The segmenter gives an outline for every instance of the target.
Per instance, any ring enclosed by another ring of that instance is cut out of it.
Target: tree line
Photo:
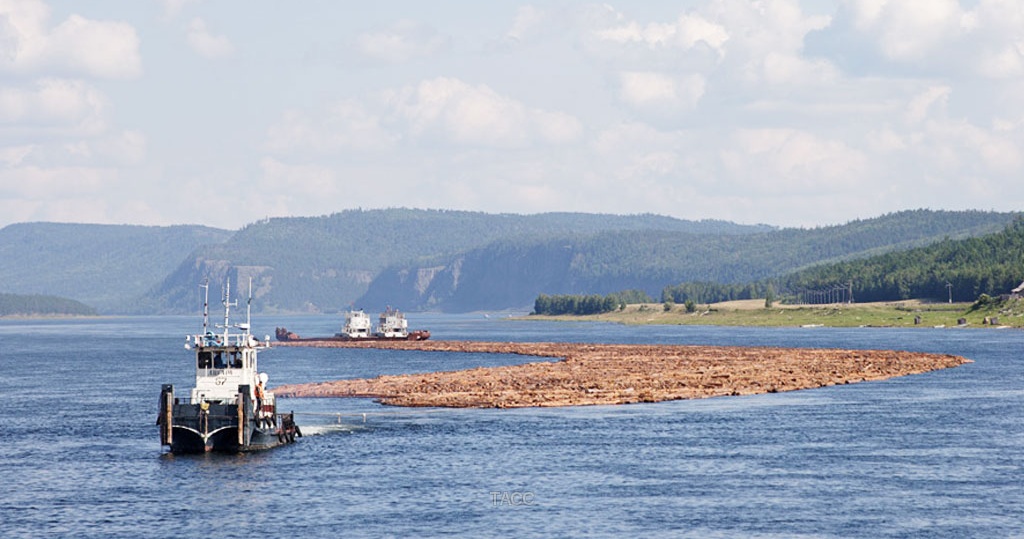
[[[983,236],[956,240],[946,238],[932,245],[888,253],[861,259],[820,265],[781,276],[740,284],[726,284],[704,281],[686,282],[664,287],[662,301],[710,303],[733,300],[768,297],[777,291],[779,298],[792,303],[867,302],[925,299],[940,301],[973,301],[983,294],[998,296],[1009,292],[1024,280],[1024,218],[1018,217],[999,232]]]
[[[663,302],[669,301],[682,304],[687,302],[700,303],[716,303],[725,301],[744,300],[766,298],[774,293],[774,284],[770,281],[766,280],[751,283],[737,284],[725,284],[706,281],[690,282],[667,286],[663,289],[661,297]]]
[[[95,309],[75,300],[53,296],[37,295],[21,295],[0,293],[0,316],[63,315],[72,315],[93,316],[97,314]]]
[[[649,303],[653,301],[648,294],[640,290],[628,290],[607,295],[589,294],[539,295],[535,300],[533,314],[542,315],[586,315],[606,313],[619,309],[630,303]]]

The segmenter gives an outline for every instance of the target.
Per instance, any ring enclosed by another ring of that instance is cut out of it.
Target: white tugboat
[[[294,442],[295,436],[301,434],[292,414],[278,414],[274,394],[264,390],[268,375],[258,372],[257,352],[270,347],[269,339],[263,343],[251,335],[248,305],[245,324],[230,325],[229,308],[238,304],[230,302],[230,283],[226,284],[224,298],[224,324],[215,327],[224,331],[217,334],[209,330],[208,296],[209,286],[204,283],[203,333],[187,336],[185,348],[194,350],[195,386],[185,402],[175,396],[173,384],[162,385],[157,423],[160,428],[161,444],[169,447],[172,453],[243,452],[267,449],[280,445]]]

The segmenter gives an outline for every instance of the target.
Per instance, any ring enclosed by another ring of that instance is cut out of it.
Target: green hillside
[[[159,285],[150,290],[139,304],[143,311],[174,312],[194,310],[198,300],[196,284],[210,278],[212,297],[219,297],[221,284],[228,278],[246,287],[250,277],[254,284],[254,309],[270,311],[327,311],[344,309],[365,293],[369,285],[386,267],[451,256],[512,238],[527,243],[569,234],[590,235],[608,231],[671,231],[696,234],[739,235],[763,232],[771,227],[739,225],[720,221],[688,221],[653,215],[626,216],[568,213],[525,215],[436,210],[390,209],[386,210],[350,210],[323,217],[275,218],[252,224],[239,231],[227,242],[198,249]]]
[[[657,230],[606,231],[593,234],[564,234],[544,239],[526,238],[499,241],[457,255],[432,259],[420,264],[390,267],[381,273],[358,303],[365,308],[392,303],[411,310],[430,309],[457,311],[528,307],[539,294],[606,294],[628,289],[640,289],[657,298],[668,284],[699,281],[737,285],[777,276],[810,266],[928,244],[948,238],[974,236],[997,231],[1013,219],[1014,215],[985,212],[942,212],[915,210],[834,226],[809,229],[782,229],[742,235],[702,234]]]
[[[93,316],[97,314],[95,309],[75,300],[53,296],[37,295],[20,295],[0,293],[0,317],[15,316]]]
[[[809,290],[820,290],[842,283],[852,283],[853,297],[857,302],[888,301],[914,298],[940,300],[973,301],[983,294],[994,296],[1007,293],[1024,280],[1024,220],[1018,218],[1000,232],[979,237],[956,240],[947,239],[926,247],[890,253],[866,259],[820,266],[789,275],[779,280],[779,288],[791,294]]]
[[[24,223],[11,225],[0,230],[0,290],[10,293],[52,295],[71,298],[93,306],[101,312],[123,312],[131,308],[131,302],[165,277],[193,250],[200,245],[225,241],[231,232],[199,226],[148,227],[144,226],[47,223]]]

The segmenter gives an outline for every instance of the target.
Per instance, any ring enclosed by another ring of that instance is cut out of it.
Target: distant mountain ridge
[[[973,237],[998,231],[1017,215],[1008,213],[913,210],[834,226],[808,229],[781,229],[765,225],[742,225],[720,221],[690,221],[655,215],[612,215],[565,213],[522,215],[439,210],[388,209],[384,210],[349,210],[326,216],[266,219],[234,232],[197,226],[155,227],[29,223],[0,228],[0,293],[57,295],[81,301],[106,314],[162,314],[195,312],[200,306],[199,284],[209,280],[211,301],[218,301],[224,281],[230,278],[235,298],[244,297],[253,282],[253,312],[335,312],[355,305],[372,311],[390,305],[406,310],[470,311],[528,307],[539,293],[603,293],[642,288],[656,298],[665,286],[689,280],[739,282],[777,276],[792,270],[930,244],[948,238]]]
[[[398,304],[412,310],[470,311],[530,306],[538,294],[606,294],[628,289],[640,289],[657,298],[667,285],[693,281],[736,283],[756,281],[824,263],[867,257],[877,254],[916,247],[949,238],[960,238],[996,233],[1016,215],[981,212],[938,212],[916,209],[829,227],[809,229],[782,229],[742,235],[709,235],[647,231],[611,231],[586,236],[576,235],[534,242],[510,241],[498,242],[447,258],[434,259],[424,264],[388,268],[371,284],[359,305]]]
[[[294,312],[341,311],[354,303],[385,268],[459,253],[511,238],[542,238],[572,234],[588,235],[611,230],[658,230],[723,235],[742,235],[772,230],[766,225],[741,225],[720,221],[689,221],[654,215],[616,215],[565,213],[525,215],[439,210],[389,209],[385,210],[349,210],[322,217],[275,218],[248,225],[226,242],[198,249],[170,275],[147,295],[147,310],[178,312],[196,308],[196,283],[210,277],[212,297],[218,297],[220,284],[227,278],[246,284],[252,278],[256,306],[263,311]]]
[[[199,245],[224,242],[233,232],[202,226],[182,225],[165,227],[54,223],[19,223],[0,228],[0,292],[49,295],[75,299],[103,312],[126,312],[132,302],[165,276]]]

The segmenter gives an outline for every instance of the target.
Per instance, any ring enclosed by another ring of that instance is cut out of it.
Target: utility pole
[[[949,293],[949,303],[952,304],[952,287],[953,285],[949,282],[947,282],[946,285],[947,288]]]

